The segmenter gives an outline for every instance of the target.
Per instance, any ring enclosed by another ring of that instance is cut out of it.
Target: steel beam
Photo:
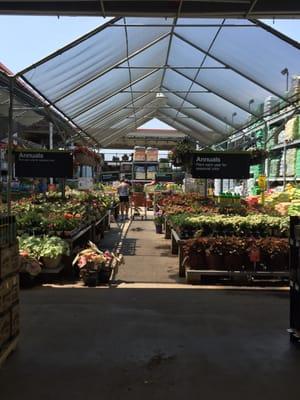
[[[264,85],[264,84],[260,83],[248,75],[240,71],[236,68],[235,67],[212,54],[208,51],[193,43],[183,37],[179,34],[178,33],[174,33],[174,35],[183,41],[199,51],[205,54],[205,55],[226,66],[233,71],[247,80],[260,87],[271,94],[290,104],[289,100],[285,98],[271,89]]]
[[[130,102],[127,102],[121,106],[118,107],[108,112],[102,116],[93,119],[90,123],[86,125],[86,129],[87,129],[95,123],[99,123],[98,122],[103,120],[104,121],[110,117],[111,116],[116,114],[120,111],[125,107],[130,105],[132,101],[128,101]],[[143,95],[136,98],[135,101],[135,102],[140,100],[152,92],[145,92],[141,91],[140,93],[144,94]],[[125,92],[128,93],[130,92]]]
[[[131,86],[131,84],[129,83],[109,94],[101,98],[90,105],[86,107],[78,113],[71,117],[74,119],[93,108],[107,100],[120,93],[127,89]],[[147,78],[153,74],[159,71],[158,69],[154,69],[154,70],[146,74],[132,82],[132,85],[134,85]]]
[[[192,134],[196,135],[197,134],[194,130],[193,128],[192,128],[181,120],[180,123],[180,124],[184,126],[189,130],[190,130],[190,131],[191,136]],[[202,137],[206,138],[209,133],[204,133],[206,132],[199,131],[199,135]],[[160,111],[160,114],[165,115],[170,118],[172,119],[173,118],[167,115],[162,111]],[[173,121],[176,122],[176,120]]]
[[[105,16],[134,16],[173,17],[177,15],[178,7],[178,1],[152,1],[135,0],[131,1],[118,0],[113,1],[107,0],[104,1],[105,8],[101,10],[101,5],[98,0],[76,0],[72,1],[64,0],[55,1],[51,0],[37,1],[32,0],[28,1],[0,1],[0,13],[5,14],[46,15],[87,16],[101,16],[105,11]],[[221,17],[234,18],[244,18],[247,13],[251,16],[257,18],[294,18],[300,15],[300,9],[298,0],[272,1],[259,1],[254,9],[249,13],[249,1],[225,1],[221,0],[215,1],[201,1],[185,0],[182,7],[181,12],[181,17],[223,18]]]
[[[253,116],[258,117],[258,115],[254,113],[250,110],[243,106],[237,103],[216,91],[206,84],[203,84],[190,77],[179,71],[173,68],[170,68],[175,72],[176,72],[183,77],[189,80],[194,84],[202,87],[206,89],[208,93],[211,93],[217,96],[231,104],[240,109]],[[189,91],[188,94],[192,93],[192,91]]]
[[[131,124],[130,128],[129,125],[118,132],[116,132],[105,139],[102,143],[105,147],[106,146],[113,142],[116,138],[121,136],[124,134],[129,132],[134,126],[134,124]],[[146,121],[151,119],[153,112],[147,114],[141,118],[136,121],[138,125],[139,126],[146,122]],[[107,140],[108,139],[110,140]]]
[[[128,50],[128,44],[126,45],[127,49],[127,56],[124,58],[103,71],[100,72],[96,74],[90,78],[86,81],[81,83],[81,84],[65,93],[56,99],[55,102],[56,103],[67,97],[96,80],[100,78],[114,69],[118,68],[129,60],[158,43],[169,36],[171,34],[169,33],[163,35],[146,45],[140,49],[129,55]],[[154,68],[149,67],[148,69],[154,69],[158,67],[152,67]],[[130,67],[125,67],[126,69],[130,69]]]
[[[123,18],[117,17],[110,21],[93,30],[82,36],[76,40],[65,46],[64,46],[56,51],[24,69],[15,75],[16,77],[21,76],[30,71],[58,56],[69,50],[98,33],[107,28],[109,24],[117,22]],[[34,7],[41,7],[43,2],[43,1],[39,2],[34,1]],[[0,15],[1,13],[1,9],[4,5],[5,2],[0,2]],[[70,2],[70,4],[73,8],[76,2]],[[61,3],[63,2],[56,1],[56,3]],[[26,3],[31,3],[30,1]],[[21,3],[25,4],[24,2]],[[10,3],[12,2],[7,2]]]

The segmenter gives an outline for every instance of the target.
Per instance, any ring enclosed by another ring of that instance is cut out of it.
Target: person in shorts
[[[130,186],[124,179],[122,179],[119,186],[118,185],[117,192],[119,196],[120,204],[121,217],[122,221],[124,218],[124,212],[125,214],[125,219],[128,219],[129,206],[129,202]]]

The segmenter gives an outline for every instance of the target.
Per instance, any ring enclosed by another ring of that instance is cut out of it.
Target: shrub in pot
[[[259,244],[261,248],[262,255],[264,264],[268,270],[279,271],[287,270],[289,267],[289,247],[288,240],[283,238],[277,238],[271,237],[269,238],[265,238],[261,240]]]
[[[211,237],[208,242],[207,244],[206,255],[206,260],[207,266],[209,269],[220,270],[224,270],[223,261],[223,241],[221,237]]]
[[[164,218],[161,211],[157,211],[159,212],[155,213],[154,220],[155,227],[156,229],[156,233],[162,233],[163,229]]]
[[[60,264],[62,256],[69,254],[69,247],[66,241],[65,241],[59,237],[55,236],[50,237],[46,236],[42,238],[40,254],[40,258],[43,264],[46,268],[50,268],[54,269]]]
[[[206,268],[206,256],[205,251],[207,244],[207,238],[198,238],[196,239],[192,239],[187,241],[186,245],[184,247],[184,253],[185,257],[188,257],[188,263],[191,269],[201,269]]]
[[[228,237],[224,238],[223,246],[224,252],[224,264],[227,270],[228,269],[242,270],[245,266],[246,254],[246,246],[247,240],[237,237]]]

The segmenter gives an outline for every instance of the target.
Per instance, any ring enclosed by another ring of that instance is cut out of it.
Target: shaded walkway
[[[153,221],[149,220],[145,221],[134,220],[130,225],[128,230],[122,239],[120,250],[124,256],[125,264],[120,266],[115,276],[115,280],[129,282],[138,282],[169,283],[184,282],[184,279],[180,279],[178,275],[178,256],[171,255],[170,246],[170,241],[165,239],[163,235],[155,233],[155,229]]]

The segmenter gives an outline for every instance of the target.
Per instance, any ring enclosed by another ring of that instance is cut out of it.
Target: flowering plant
[[[157,212],[156,210],[154,217],[154,221],[155,225],[162,225],[164,221],[163,213],[162,210],[158,210]]]
[[[80,269],[90,267],[90,268],[98,270],[105,266],[106,263],[111,261],[115,259],[120,262],[120,258],[115,255],[115,254],[108,251],[102,252],[93,242],[89,241],[89,247],[79,252],[76,256],[73,261],[73,265],[77,264]]]

